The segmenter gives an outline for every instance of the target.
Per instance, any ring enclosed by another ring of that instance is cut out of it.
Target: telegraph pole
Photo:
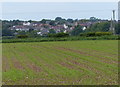
[[[115,36],[115,10],[111,11],[113,12],[113,16],[112,27],[112,31]]]
[[[113,22],[115,19],[115,10],[113,10]]]
[[[110,28],[110,32],[112,32],[115,36],[115,10],[112,10],[112,15]]]

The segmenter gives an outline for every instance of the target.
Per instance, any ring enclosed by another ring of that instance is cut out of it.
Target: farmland
[[[118,54],[118,41],[116,40],[83,40],[81,41],[64,41],[58,42],[60,41],[52,42],[39,42],[19,43],[3,43],[2,46],[2,64],[3,74],[2,72],[3,78],[3,82],[1,82],[5,85],[45,85],[73,85],[117,85],[118,83]]]

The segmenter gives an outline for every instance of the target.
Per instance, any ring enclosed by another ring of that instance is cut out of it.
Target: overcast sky
[[[6,2],[2,3],[2,19],[12,20],[16,19],[23,20],[38,20],[38,21],[42,19],[54,19],[59,16],[60,17],[67,19],[68,18],[78,19],[82,19],[86,18],[87,19],[93,16],[102,19],[111,19],[112,14],[112,10],[115,9],[116,11],[116,20],[117,18],[117,11],[118,7],[117,2]]]

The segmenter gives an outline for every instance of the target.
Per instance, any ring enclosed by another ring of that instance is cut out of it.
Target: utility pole
[[[113,21],[115,21],[115,10],[113,10]]]
[[[115,36],[115,10],[113,10],[113,33]]]
[[[113,10],[113,33],[115,36],[115,10]]]
[[[112,15],[110,28],[110,32],[112,32],[115,36],[115,10],[112,10]]]
[[[120,24],[120,0],[118,3],[118,21]]]

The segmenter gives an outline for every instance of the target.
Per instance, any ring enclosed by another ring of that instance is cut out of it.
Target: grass
[[[117,85],[118,83],[118,41],[116,40],[83,40],[81,41],[70,41],[56,42],[48,42],[20,43],[4,43],[2,44],[3,52],[3,80],[3,84],[8,85],[45,85],[74,85]]]

